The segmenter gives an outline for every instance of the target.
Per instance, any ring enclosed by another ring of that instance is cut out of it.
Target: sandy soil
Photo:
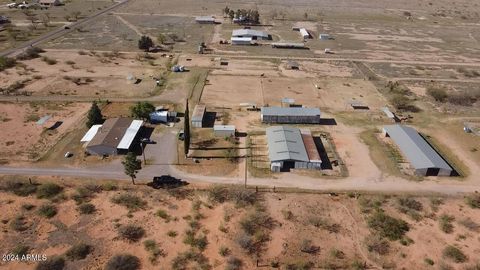
[[[3,103],[0,107],[0,115],[2,119],[0,122],[0,128],[2,131],[0,134],[0,156],[7,161],[20,161],[33,160],[38,158],[62,137],[65,133],[74,128],[89,108],[89,104],[83,103],[65,103],[49,104],[35,103],[25,104]],[[42,125],[39,125],[35,122],[40,118],[47,115],[52,117]],[[60,123],[59,127],[51,130],[47,129],[53,126],[56,122]]]

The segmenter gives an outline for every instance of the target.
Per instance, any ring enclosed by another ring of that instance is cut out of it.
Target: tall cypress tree
[[[190,128],[189,115],[189,111],[188,98],[186,101],[186,106],[184,114],[184,149],[185,157],[187,157],[189,151],[190,141]]]
[[[101,111],[96,103],[97,102],[93,102],[87,116],[87,120],[86,124],[88,128],[89,128],[96,124],[101,124],[103,121],[103,117]]]

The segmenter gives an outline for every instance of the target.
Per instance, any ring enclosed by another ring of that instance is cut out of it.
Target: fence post
[[[258,193],[258,186],[254,187],[256,188],[256,193]]]

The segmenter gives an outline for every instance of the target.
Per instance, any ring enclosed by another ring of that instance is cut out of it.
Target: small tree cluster
[[[148,36],[144,35],[139,39],[138,44],[138,48],[145,51],[146,52],[148,52],[150,48],[154,46],[153,40]]]
[[[150,115],[149,117],[150,113],[151,113],[155,111],[155,106],[152,104],[148,102],[139,102],[132,106],[131,105],[130,110],[132,117],[136,118],[145,119],[149,119]]]
[[[97,104],[96,102],[93,102],[87,114],[87,119],[86,126],[89,128],[93,126],[93,125],[100,124],[103,122],[103,116],[100,109]]]
[[[237,11],[233,11],[227,7],[223,11],[232,19],[237,19],[242,23],[255,24],[259,24],[260,22],[260,15],[257,9],[249,9],[248,10],[244,9],[238,9]]]

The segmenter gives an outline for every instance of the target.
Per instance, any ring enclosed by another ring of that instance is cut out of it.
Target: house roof
[[[297,128],[282,126],[273,126],[266,129],[268,149],[269,158],[271,162],[280,161],[284,161],[288,160],[308,162],[309,158],[299,129]]]
[[[394,119],[395,117],[395,116],[390,110],[388,107],[382,107],[381,110],[385,113],[388,118]]]
[[[232,31],[232,37],[236,37],[253,36],[265,38],[268,38],[268,34],[262,31],[255,30],[251,29],[238,29]]]
[[[415,169],[436,168],[446,169],[451,170],[451,168],[444,160],[425,140],[414,128],[402,125],[391,125],[387,126],[384,126],[384,130],[392,139],[404,155]]]
[[[309,160],[312,162],[321,162],[321,158],[316,145],[312,136],[310,130],[301,129],[301,134]]]
[[[320,110],[317,108],[313,108],[293,107],[262,107],[261,110],[261,114],[264,115],[272,115],[291,116],[320,116]]]
[[[206,110],[206,105],[202,105],[200,104],[195,106],[192,116],[192,121],[203,121],[204,114]]]
[[[215,21],[215,18],[212,16],[198,16],[194,19],[197,21],[213,22]]]
[[[123,137],[119,143],[117,147],[119,149],[129,149],[131,144],[136,136],[138,132],[143,124],[143,120],[133,120],[130,125],[126,130]]]
[[[235,131],[235,126],[233,125],[214,125],[213,129],[215,130],[213,131]]]
[[[301,35],[305,37],[306,35],[307,37],[310,36],[309,32],[304,28],[300,28],[299,30]]]
[[[92,140],[93,138],[97,133],[100,127],[101,129],[102,125],[93,125],[82,138],[80,141],[81,142],[88,142]]]
[[[52,4],[60,1],[58,0],[39,0],[39,3],[42,4]]]
[[[234,42],[243,41],[247,42],[251,42],[252,41],[252,37],[231,37],[231,41]]]
[[[132,123],[133,119],[131,118],[111,118],[106,120],[103,124],[98,130],[95,136],[91,140],[88,145],[88,147],[96,146],[101,145],[114,148],[118,148],[117,147],[124,136],[127,130]]]

